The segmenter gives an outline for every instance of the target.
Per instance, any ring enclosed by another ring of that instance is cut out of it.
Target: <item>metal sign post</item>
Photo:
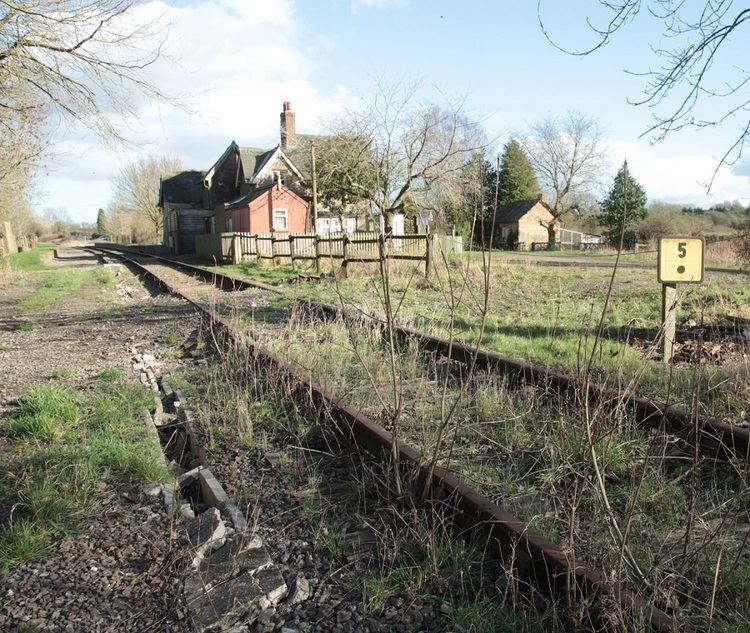
[[[676,328],[677,300],[677,283],[702,283],[704,275],[704,252],[705,244],[703,238],[689,237],[664,237],[659,239],[658,252],[658,262],[657,266],[658,280],[662,285],[662,325],[663,331],[662,358],[665,363],[669,363],[673,356]]]

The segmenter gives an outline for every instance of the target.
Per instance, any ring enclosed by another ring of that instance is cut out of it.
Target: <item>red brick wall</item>
[[[272,225],[273,209],[287,209],[287,232],[306,232],[310,229],[309,214],[309,205],[306,201],[284,187],[273,187],[247,205],[232,211],[232,226],[234,231],[257,233],[267,233],[272,231]]]

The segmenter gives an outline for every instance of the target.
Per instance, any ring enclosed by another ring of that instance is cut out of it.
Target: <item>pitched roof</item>
[[[297,170],[304,179],[309,180],[311,176],[311,146],[314,141],[322,143],[336,137],[320,135],[297,134],[295,145],[282,150],[279,145],[269,149],[238,146],[233,140],[220,157],[205,174],[206,180],[211,180],[216,169],[232,151],[238,150],[244,178],[248,182],[254,182],[263,169],[272,161],[277,152],[281,152],[293,168]]]
[[[255,177],[262,169],[274,153],[276,148],[268,149],[245,147],[238,147],[240,159],[242,165],[244,177],[247,181],[252,181]]]
[[[163,207],[165,202],[181,204],[196,204],[201,202],[202,198],[202,181],[204,176],[204,172],[196,170],[189,170],[162,177],[160,185],[159,206]]]
[[[495,223],[505,223],[516,222],[529,212],[536,204],[541,204],[549,210],[549,208],[541,199],[536,198],[527,200],[518,200],[498,208],[495,214]]]
[[[225,209],[229,210],[245,206],[275,187],[277,183],[271,183],[267,185],[253,190],[237,199],[225,204]],[[303,200],[305,199],[292,188],[282,184],[282,190]]]

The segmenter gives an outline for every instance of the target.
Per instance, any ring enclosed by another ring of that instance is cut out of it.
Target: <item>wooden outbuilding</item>
[[[161,179],[158,206],[162,209],[163,223],[163,242],[172,254],[189,254],[195,252],[195,236],[209,232],[212,211],[202,207],[202,184],[204,172],[193,170],[189,170],[166,176]]]

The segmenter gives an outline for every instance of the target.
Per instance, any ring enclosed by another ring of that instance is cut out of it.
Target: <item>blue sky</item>
[[[665,45],[658,22],[644,13],[612,40],[611,44],[587,57],[569,56],[549,45],[539,25],[536,0],[453,2],[415,0],[182,0],[169,5],[154,0],[138,9],[142,20],[165,14],[170,23],[166,57],[148,71],[152,80],[173,94],[186,95],[189,112],[160,104],[141,102],[136,120],[122,122],[135,147],[112,152],[80,129],[62,128],[56,140],[46,174],[40,181],[39,207],[65,208],[74,219],[91,220],[110,197],[110,180],[120,163],[140,152],[167,152],[181,156],[185,167],[206,169],[232,140],[249,145],[272,145],[278,142],[278,114],[283,100],[293,101],[300,132],[313,132],[339,112],[345,99],[365,98],[379,75],[392,81],[421,79],[426,94],[464,97],[468,114],[481,120],[499,145],[532,121],[573,108],[598,119],[606,135],[611,172],[627,158],[634,174],[645,186],[650,198],[706,205],[735,197],[750,204],[750,179],[739,170],[722,169],[715,183],[715,193],[708,198],[699,184],[711,175],[715,156],[721,154],[737,130],[735,122],[707,131],[684,131],[654,145],[640,137],[651,121],[649,108],[629,106],[627,99],[639,99],[646,80],[624,71],[645,71],[658,63],[649,45]],[[541,1],[541,14],[551,35],[564,46],[585,47],[596,41],[585,20],[602,18],[596,0]],[[735,59],[750,59],[750,43],[733,40],[716,67],[716,79],[730,80]]]

